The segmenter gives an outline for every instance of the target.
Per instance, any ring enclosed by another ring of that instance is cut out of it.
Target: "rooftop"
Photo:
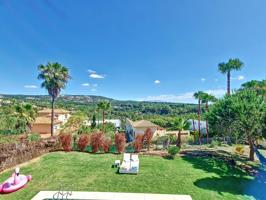
[[[134,121],[128,120],[133,127],[159,127],[159,126],[147,120],[141,120],[133,122]]]
[[[37,117],[33,123],[31,124],[51,124],[51,118],[49,117]],[[54,124],[58,124],[62,123],[62,122],[56,119],[54,119]]]
[[[70,112],[66,110],[62,109],[54,109],[54,113],[59,114],[69,114]],[[45,109],[38,111],[38,114],[49,114],[53,111],[50,109]]]

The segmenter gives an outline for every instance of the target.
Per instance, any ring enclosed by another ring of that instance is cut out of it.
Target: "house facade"
[[[51,134],[51,109],[46,109],[38,111],[38,115],[34,122],[31,125],[31,130],[32,132],[41,134],[41,136]],[[66,123],[70,116],[70,112],[62,109],[55,109],[54,112],[55,113],[54,124],[53,128],[55,134],[59,134],[62,126],[63,125]]]
[[[70,116],[70,112],[66,110],[62,109],[54,109],[54,112],[55,118],[62,122],[63,124],[66,123]],[[38,111],[38,116],[41,117],[51,117],[51,114],[52,110],[50,109],[46,109]]]
[[[127,141],[130,142],[134,141],[134,140],[137,136],[138,135],[144,135],[146,129],[150,128],[152,130],[154,138],[156,136],[161,136],[166,134],[166,130],[163,128],[149,121],[145,120],[136,121],[132,121],[128,119],[127,119],[125,127],[126,137],[127,137]]]

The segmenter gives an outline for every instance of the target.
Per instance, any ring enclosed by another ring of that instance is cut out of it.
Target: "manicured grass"
[[[168,160],[155,156],[140,156],[140,173],[137,175],[121,175],[116,173],[117,169],[111,167],[112,163],[117,159],[121,159],[123,155],[103,154],[93,154],[74,152],[69,153],[61,152],[56,152],[45,155],[35,162],[33,162],[26,166],[21,167],[22,174],[32,174],[33,180],[23,189],[10,195],[0,195],[0,199],[13,200],[23,199],[24,200],[30,199],[41,190],[57,190],[62,183],[67,186],[73,184],[72,190],[77,191],[99,191],[122,192],[158,193],[173,194],[190,194],[194,200],[218,199],[245,199],[244,194],[252,179],[241,172],[228,166],[221,161],[217,161],[210,158],[182,158],[178,157],[174,160]],[[12,173],[9,171],[4,173],[0,174],[0,182],[4,181]]]

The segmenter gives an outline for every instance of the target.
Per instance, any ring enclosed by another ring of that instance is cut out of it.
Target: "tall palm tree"
[[[200,145],[201,143],[201,129],[200,125],[201,117],[201,102],[204,95],[204,92],[200,91],[197,92],[193,94],[194,98],[198,100],[198,124],[199,140]]]
[[[202,103],[205,103],[206,107],[206,112],[207,114],[209,110],[209,106],[208,103],[211,102],[215,102],[216,100],[215,96],[211,95],[207,93],[204,93],[202,96]],[[207,144],[208,142],[209,133],[208,122],[208,116],[206,116],[206,132]]]
[[[56,62],[54,63],[47,62],[49,63],[46,65],[39,65],[38,68],[39,72],[38,79],[43,80],[41,87],[46,89],[51,97],[51,105],[52,109],[51,116],[51,136],[55,135],[54,134],[54,110],[55,102],[56,98],[60,95],[61,90],[65,88],[67,83],[71,77],[70,77],[68,68]]]
[[[226,63],[223,62],[218,64],[218,70],[223,74],[227,74],[227,94],[230,95],[230,87],[231,75],[231,71],[236,70],[234,71],[238,71],[242,69],[244,65],[242,61],[241,62],[238,58],[232,59],[230,58],[228,62]]]
[[[105,131],[105,116],[106,112],[111,110],[111,103],[107,101],[102,101],[97,104],[97,109],[98,111],[102,111],[102,121],[103,119],[102,124],[102,131]]]

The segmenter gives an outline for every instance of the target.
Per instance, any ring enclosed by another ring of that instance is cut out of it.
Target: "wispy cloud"
[[[161,83],[160,80],[155,80],[154,83],[156,84],[160,84]]]
[[[89,69],[88,72],[89,72],[89,76],[94,79],[104,79],[105,77],[105,75],[99,74],[97,74],[97,72],[93,70]]]
[[[240,75],[236,78],[239,80],[244,80],[246,78],[242,75]]]
[[[104,75],[96,74],[97,73],[93,73],[89,75],[91,78],[96,79],[104,79],[105,78]]]
[[[204,82],[207,80],[205,78],[201,78],[201,81]]]
[[[195,103],[197,102],[193,96],[194,92],[185,92],[187,93],[177,94],[179,95],[169,94],[164,94],[156,96],[149,96],[144,98],[140,98],[136,100],[143,101],[152,101],[167,102],[184,103]],[[215,89],[211,90],[212,89],[204,91],[205,92],[211,94],[217,97],[218,98],[220,98],[225,95],[226,91],[227,90],[221,89]]]
[[[92,92],[96,92],[98,90],[96,88],[92,88],[91,90]]]
[[[35,85],[34,85],[24,85],[24,88],[31,89],[35,89],[39,87]]]
[[[91,74],[92,73],[96,73],[96,71],[89,69],[88,68],[88,72]]]
[[[231,77],[231,80],[236,80],[240,81],[245,79],[246,78],[242,75],[240,75],[236,77]]]
[[[89,87],[91,85],[88,83],[82,83],[84,84],[80,84],[85,87]]]

